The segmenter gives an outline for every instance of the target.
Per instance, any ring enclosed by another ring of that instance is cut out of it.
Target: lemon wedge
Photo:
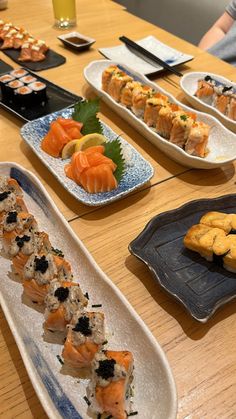
[[[105,141],[106,143],[106,138],[104,135],[97,133],[92,133],[84,136],[79,140],[75,146],[75,151],[83,151],[88,148],[93,146],[97,146],[103,144]]]
[[[83,137],[79,139],[75,139],[68,142],[64,147],[62,151],[62,159],[66,159],[72,156],[72,155],[75,151],[75,148],[77,144],[81,141]]]

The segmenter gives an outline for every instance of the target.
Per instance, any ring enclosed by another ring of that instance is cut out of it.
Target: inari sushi
[[[151,98],[155,93],[155,91],[150,86],[146,85],[141,85],[141,87],[136,89],[135,90],[133,94],[132,101],[132,108],[131,108],[134,114],[138,117],[143,117],[144,115],[147,100]]]
[[[147,99],[144,114],[144,121],[147,125],[151,127],[155,127],[156,126],[158,114],[161,108],[162,107],[167,105],[168,103],[168,97],[160,93],[156,93],[149,99]]]
[[[102,90],[105,90],[103,91],[108,92],[109,85],[112,77],[116,72],[120,71],[118,67],[115,65],[111,65],[105,69],[102,74]]]
[[[12,258],[12,262],[15,272],[22,278],[24,267],[30,256],[32,254],[36,252],[40,254],[41,252],[48,253],[51,249],[51,244],[48,237],[47,233],[43,232],[27,232],[26,234],[22,234],[16,237],[11,243],[8,253],[9,257]]]
[[[25,295],[34,302],[42,305],[47,294],[51,281],[56,278],[60,281],[71,281],[72,277],[71,268],[69,263],[61,257],[53,255],[51,252],[45,255],[34,253],[29,258],[23,269],[23,284]]]
[[[104,314],[99,312],[86,312],[76,311],[71,322],[68,326],[68,331],[62,355],[66,363],[76,368],[83,368],[90,367],[95,355],[102,347],[105,340],[104,319]]]
[[[112,415],[112,419],[127,419],[128,412],[130,414],[129,399],[127,396],[132,378],[133,364],[133,357],[131,352],[127,351],[102,351],[96,355],[94,360],[92,363],[92,377],[88,392],[88,399],[91,404],[89,408],[93,413],[100,414],[106,413],[108,415]]]
[[[124,72],[122,71],[117,71],[119,72],[115,72],[112,76],[109,84],[107,93],[112,97],[115,101],[120,102],[122,90],[128,82],[129,82],[133,81],[132,77],[131,77]]]
[[[141,88],[141,83],[133,80],[126,83],[126,84],[122,90],[121,92],[120,103],[129,108],[133,107],[132,106],[133,100],[133,94],[135,94],[136,90]]]
[[[63,281],[59,281],[56,279],[51,282],[49,287],[48,292],[45,298],[45,328],[52,331],[65,332],[67,324],[69,324],[75,312],[83,310],[87,306],[88,302],[87,298],[84,296],[78,283]]]
[[[3,248],[8,255],[10,245],[16,237],[23,233],[28,232],[33,232],[38,230],[37,223],[33,215],[27,212],[21,212],[17,213],[16,211],[11,211],[4,216],[3,223],[3,234],[2,232],[3,240]]]
[[[156,130],[159,135],[167,139],[169,139],[173,125],[173,119],[177,116],[180,109],[178,105],[176,104],[172,104],[170,103],[169,105],[161,107],[161,108],[158,113],[157,121],[156,126]]]
[[[210,105],[212,104],[214,92],[215,82],[210,76],[207,76],[203,79],[198,80],[198,85],[197,89],[195,93],[195,96],[202,101],[207,104]]]
[[[236,232],[236,214],[229,214],[215,211],[211,211],[203,215],[200,220],[200,224],[203,224],[212,227],[216,227],[222,229],[227,233],[225,234],[235,234]]]
[[[171,143],[175,144],[181,148],[184,148],[184,146],[189,136],[192,125],[193,126],[194,122],[196,119],[196,114],[192,114],[187,112],[182,111],[184,112],[178,114],[173,120],[172,126],[170,134],[170,139],[169,139]]]
[[[209,136],[210,128],[208,125],[202,122],[198,121],[196,121],[192,126],[187,140],[185,146],[185,151],[189,154],[200,157],[204,157],[207,153],[207,145]]]

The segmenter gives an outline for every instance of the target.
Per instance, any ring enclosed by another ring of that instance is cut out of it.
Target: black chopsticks
[[[119,40],[126,44],[127,47],[130,47],[130,49],[135,51],[135,53],[146,61],[150,63],[151,60],[153,66],[154,63],[177,75],[178,76],[182,78],[183,74],[179,72],[174,68],[169,65],[164,61],[159,58],[138,44],[131,40],[125,36],[121,36],[120,38],[119,36]]]

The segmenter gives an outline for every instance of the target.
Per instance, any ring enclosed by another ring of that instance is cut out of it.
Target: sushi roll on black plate
[[[26,76],[20,78],[19,80],[23,82],[25,84],[29,84],[34,82],[38,80],[34,77],[30,75],[26,75]]]
[[[10,82],[5,85],[6,93],[6,97],[9,102],[15,102],[15,93],[16,89],[20,88],[21,87],[25,85],[20,81],[21,80],[16,79]]]
[[[15,90],[15,104],[19,106],[21,108],[29,108],[29,107],[34,105],[34,97],[32,89],[31,89],[27,86],[23,85],[25,86],[19,87],[19,88]]]
[[[13,70],[10,72],[10,76],[11,75],[15,78],[21,78],[27,75],[28,73],[27,71],[22,68],[18,68],[20,69]]]
[[[8,98],[8,91],[7,87],[6,87],[8,83],[14,80],[15,80],[14,76],[13,76],[9,74],[5,74],[0,77],[0,86],[2,95],[2,99],[7,100]]]
[[[47,101],[46,88],[46,84],[39,81],[37,81],[32,83],[31,83],[27,86],[33,91],[34,99],[33,98],[34,103],[39,103],[43,104]]]

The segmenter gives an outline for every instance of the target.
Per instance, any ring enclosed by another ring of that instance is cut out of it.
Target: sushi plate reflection
[[[115,350],[130,350],[134,356],[135,370],[134,377],[135,393],[133,399],[134,410],[138,411],[137,419],[175,419],[177,408],[177,395],[174,381],[170,367],[163,351],[148,329],[122,294],[107,276],[103,273],[78,237],[75,234],[59,211],[43,186],[35,175],[15,163],[7,162],[0,164],[0,175],[10,176],[17,180],[23,190],[24,200],[30,213],[34,215],[41,229],[48,233],[53,246],[60,249],[71,264],[75,280],[79,279],[81,288],[89,293],[89,304],[102,304],[102,309],[106,318],[106,328],[109,338],[109,347]],[[22,284],[12,278],[10,260],[1,257],[1,280],[0,303],[15,339],[32,383],[39,398],[47,414],[50,419],[91,419],[85,399],[88,379],[81,376],[74,371],[72,376],[59,361],[58,357],[62,351],[62,344],[50,341],[44,333],[43,323],[44,315],[32,305],[22,298]]]
[[[48,131],[51,122],[58,117],[70,118],[72,114],[72,109],[67,109],[52,114],[28,123],[23,126],[21,130],[21,135],[26,142],[68,192],[72,194],[76,199],[87,205],[94,206],[104,205],[117,200],[136,190],[148,182],[154,174],[154,170],[150,163],[146,160],[127,142],[121,137],[119,137],[122,149],[123,156],[125,159],[125,172],[117,188],[109,192],[92,194],[87,192],[73,181],[67,177],[64,172],[64,167],[71,159],[64,160],[53,158],[42,150],[40,145],[43,138]],[[103,132],[108,141],[115,140],[118,135],[108,126],[102,122]]]
[[[81,97],[76,95],[73,93],[58,86],[46,79],[37,75],[29,70],[25,69],[27,73],[46,85],[46,92],[47,100],[42,103],[35,103],[35,101],[31,103],[26,107],[22,107],[15,101],[10,100],[6,97],[4,97],[0,88],[0,106],[2,107],[17,117],[26,122],[31,121],[62,109],[73,105],[82,99]],[[4,74],[4,75],[9,74],[9,72]]]

